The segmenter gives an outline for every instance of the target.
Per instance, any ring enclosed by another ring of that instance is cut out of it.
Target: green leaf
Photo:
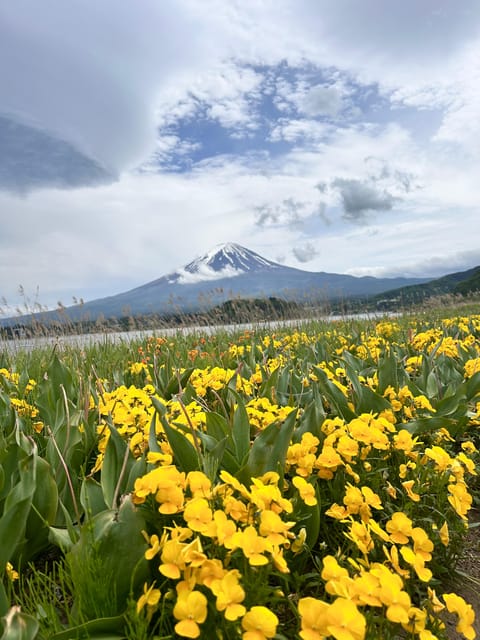
[[[321,431],[321,426],[325,418],[325,412],[323,406],[321,397],[318,389],[315,385],[313,388],[313,398],[299,418],[298,425],[295,430],[292,438],[293,442],[300,442],[304,433],[309,432],[321,440],[323,440],[324,436]]]
[[[161,391],[161,396],[167,400],[171,400],[172,396],[176,395],[181,392],[179,391],[184,389],[194,369],[195,368],[191,367],[182,372],[181,374],[172,376],[166,385]]]
[[[250,450],[246,464],[236,473],[236,477],[243,483],[248,485],[251,478],[260,476],[269,471],[276,471],[282,479],[284,473],[285,463],[288,447],[291,441],[296,419],[296,410],[293,410],[287,417],[283,423],[272,423],[257,435]]]
[[[16,606],[11,608],[3,618],[3,633],[0,640],[34,640],[38,634],[39,624],[34,617],[25,613],[21,612],[20,607]]]
[[[108,508],[105,501],[101,484],[93,478],[88,477],[83,480],[80,493],[80,501],[86,515],[90,517]]]
[[[79,640],[110,640],[117,640],[126,638],[123,632],[125,625],[124,616],[115,616],[111,617],[99,618],[64,630],[53,635],[50,640],[70,640],[74,639]]]
[[[390,402],[385,398],[381,396],[367,386],[362,385],[356,405],[357,414],[374,412],[375,413],[381,413],[383,410],[391,408]]]
[[[155,412],[152,417],[150,424],[149,433],[149,451],[153,453],[161,453],[161,448],[158,442],[156,431],[157,412]]]
[[[207,434],[219,441],[226,437],[230,436],[231,432],[229,424],[225,418],[221,415],[215,412],[206,412],[206,430]]]
[[[57,485],[53,476],[51,468],[48,462],[42,458],[38,457],[36,471],[36,486],[32,501],[32,507],[28,516],[25,529],[25,542],[22,546],[22,562],[26,562],[32,558],[48,546],[49,525],[54,524],[58,507],[58,492]]]
[[[378,366],[378,389],[381,395],[390,386],[397,390],[401,386],[399,382],[398,365],[396,355],[392,349],[387,349],[379,359]]]
[[[0,577],[4,574],[6,563],[13,559],[24,537],[26,525],[36,487],[37,450],[35,446],[31,446],[31,452],[27,453],[20,448],[19,452],[20,456],[18,464],[20,481],[11,489],[6,498],[0,520]],[[4,615],[6,611],[0,611],[0,615]]]
[[[250,423],[248,414],[246,410],[244,401],[238,393],[230,388],[230,392],[236,400],[236,406],[233,415],[232,436],[235,448],[236,458],[239,464],[242,465],[248,454],[250,449]]]
[[[92,620],[106,616],[115,616],[124,611],[130,592],[136,593],[147,578],[149,567],[143,555],[148,546],[141,532],[146,529],[146,523],[139,509],[132,504],[131,496],[126,496],[118,510],[107,510],[96,515],[82,525],[79,539],[72,547],[66,557],[71,572],[74,588],[75,608],[84,619]]]
[[[327,400],[336,410],[338,415],[348,421],[353,420],[356,416],[355,412],[350,407],[348,403],[348,399],[338,387],[329,380],[325,372],[321,368],[314,366],[314,371],[318,378],[318,385]]]
[[[445,427],[453,436],[458,426],[458,421],[443,417],[426,417],[424,418],[420,418],[409,422],[402,425],[407,431],[413,435],[420,435],[424,433],[428,433]]]
[[[467,401],[471,401],[476,396],[480,393],[480,371],[474,374],[471,378],[469,378],[465,384],[465,393]]]
[[[170,426],[165,418],[161,415],[160,419],[167,438],[174,455],[175,462],[181,470],[187,473],[190,471],[199,470],[201,469],[199,457],[196,450],[184,434]]]
[[[106,448],[102,465],[101,476],[100,480],[104,498],[106,505],[110,508],[115,508],[114,499],[119,497],[126,484],[127,474],[128,469],[125,460],[133,462],[134,458],[128,448],[128,444],[120,435],[114,425],[108,425],[110,432],[110,436]]]

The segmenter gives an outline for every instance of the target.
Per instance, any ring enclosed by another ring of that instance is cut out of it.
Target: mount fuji
[[[166,316],[184,313],[205,312],[217,305],[229,300],[241,298],[265,298],[272,297],[300,303],[317,302],[375,295],[404,286],[428,282],[430,278],[390,278],[360,277],[322,272],[312,272],[285,266],[267,259],[252,251],[235,243],[226,243],[217,246],[176,271],[143,285],[123,293],[64,308],[60,315],[58,310],[35,314],[37,321],[49,323],[65,316],[72,321],[104,319],[117,319],[128,316],[132,317],[153,314]],[[23,316],[1,320],[0,325],[11,326],[27,318]]]

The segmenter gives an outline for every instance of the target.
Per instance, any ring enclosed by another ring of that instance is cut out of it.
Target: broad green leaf
[[[170,400],[172,396],[177,395],[180,391],[184,389],[194,369],[193,367],[187,369],[180,374],[176,375],[176,374],[171,377],[165,387],[161,391],[161,396],[166,400]]]
[[[32,507],[28,516],[25,529],[25,542],[22,546],[22,562],[26,562],[35,556],[48,546],[49,526],[54,524],[58,507],[58,492],[57,485],[53,476],[51,468],[47,461],[40,457],[37,459],[36,476],[36,486],[32,501]]]
[[[181,470],[187,473],[190,471],[200,470],[201,468],[199,457],[195,448],[187,438],[186,435],[169,425],[165,417],[161,416],[160,418],[167,438],[174,455],[174,460]]]
[[[385,398],[381,396],[367,386],[361,385],[360,395],[356,404],[357,414],[374,412],[375,413],[379,413],[391,407],[390,402]]]
[[[110,436],[106,448],[102,465],[101,476],[100,480],[104,498],[106,505],[110,508],[115,508],[114,500],[119,497],[126,484],[130,465],[134,460],[127,443],[119,434],[116,428],[111,424],[109,424]]]
[[[230,426],[226,419],[221,415],[217,413],[208,411],[206,414],[206,430],[207,434],[219,441],[225,437],[229,437],[231,435],[231,431]]]
[[[13,559],[24,537],[26,525],[36,487],[37,450],[32,446],[30,454],[22,450],[18,465],[20,474],[18,483],[14,485],[6,498],[0,520],[0,576],[2,576],[7,562]],[[4,615],[6,611],[0,611],[0,615]]]
[[[250,449],[250,422],[248,414],[246,410],[244,401],[239,394],[232,390],[230,392],[236,400],[236,406],[233,413],[232,436],[235,447],[236,458],[239,464],[242,465]]]
[[[155,412],[152,417],[150,424],[149,435],[149,451],[153,453],[161,453],[161,449],[157,437],[156,430],[157,412]]]
[[[258,434],[252,445],[245,465],[236,473],[236,477],[243,483],[247,485],[252,477],[256,477],[262,475],[268,471],[274,471],[283,477],[287,452],[291,440],[295,425],[297,410],[293,410],[287,417],[283,423],[272,423]]]
[[[131,496],[126,496],[118,510],[106,510],[85,521],[81,528],[79,540],[74,544],[66,556],[67,563],[70,568],[74,587],[75,607],[79,614],[89,621],[101,617],[116,616],[123,612],[130,592],[136,593],[147,577],[149,569],[144,553],[148,546],[142,533],[146,528],[146,523],[139,509],[132,504]]]
[[[126,637],[123,632],[125,625],[125,621],[123,615],[110,617],[100,618],[75,626],[70,627],[64,631],[59,632],[53,635],[50,640],[70,640],[75,639],[84,640],[120,640]]]
[[[320,367],[314,367],[314,371],[318,378],[318,385],[327,400],[336,410],[339,416],[344,418],[345,420],[350,421],[356,417],[356,413],[350,408],[348,399],[338,387],[329,380],[325,372]]]
[[[13,606],[3,618],[3,633],[0,637],[0,640],[34,640],[38,634],[39,624],[36,619],[32,616],[22,612],[19,606]]]
[[[320,394],[318,389],[315,385],[313,388],[313,398],[299,418],[298,425],[295,430],[292,439],[293,442],[300,442],[303,434],[309,432],[321,440],[323,440],[323,435],[321,431],[321,426],[325,418],[325,412]]]
[[[404,424],[401,426],[413,435],[420,435],[424,433],[429,433],[442,428],[446,428],[451,434],[455,433],[458,426],[458,421],[443,417],[427,417],[414,420]]]
[[[401,386],[399,382],[398,361],[395,353],[392,349],[388,348],[379,359],[378,366],[378,389],[380,394],[383,394],[386,389],[390,386],[397,390]]]
[[[101,484],[93,478],[88,477],[83,480],[80,493],[80,501],[84,511],[88,518],[108,508],[105,501]]]
[[[473,400],[480,392],[480,371],[475,373],[472,377],[467,380],[465,387],[465,391],[466,399],[469,401]]]

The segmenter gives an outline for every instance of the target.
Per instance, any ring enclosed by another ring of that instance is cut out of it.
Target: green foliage
[[[123,613],[130,593],[137,591],[139,586],[147,579],[148,567],[143,555],[147,546],[142,534],[146,527],[145,520],[128,495],[123,500],[118,510],[109,509],[96,514],[85,522],[80,529],[79,539],[65,556],[71,573],[74,593],[74,607],[75,617],[81,622],[115,616]]]
[[[307,595],[331,604],[339,595],[322,574],[325,557],[334,556],[350,574],[376,563],[395,566],[386,554],[394,544],[385,528],[395,513],[404,514],[435,543],[431,558],[423,561],[434,574],[431,581],[417,580],[406,549],[398,542],[399,564],[411,574],[403,583],[409,598],[419,607],[428,600],[427,585],[438,589],[453,571],[462,549],[470,497],[480,505],[478,480],[472,474],[478,463],[480,412],[479,325],[473,318],[441,323],[426,317],[394,321],[312,325],[268,334],[258,329],[236,335],[180,336],[115,347],[104,344],[90,349],[24,356],[9,364],[13,374],[0,375],[0,629],[0,639],[134,638],[173,637],[182,584],[191,585],[209,601],[201,633],[233,640],[242,633],[240,621],[226,619],[208,582],[195,582],[201,562],[215,560],[226,571],[234,571],[244,592],[246,609],[262,602],[278,612],[281,620],[276,638],[297,637],[300,618],[297,602]],[[369,637],[392,637],[401,630],[385,618],[385,609],[364,606]],[[375,522],[382,532],[365,552],[352,526]],[[163,557],[167,538],[180,536],[174,555]],[[7,561],[21,574],[18,584],[7,574]],[[56,561],[37,564],[55,545]],[[213,488],[194,487],[201,476],[203,471]],[[448,523],[449,544],[441,543],[439,530]],[[461,490],[465,479],[465,493],[453,500],[452,487]],[[368,442],[367,430],[380,432],[377,441]],[[408,444],[405,431],[418,438]],[[261,551],[248,555],[257,542]],[[61,592],[61,602],[49,595]],[[176,566],[181,577],[173,579]]]

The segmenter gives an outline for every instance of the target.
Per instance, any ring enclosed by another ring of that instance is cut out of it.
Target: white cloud
[[[282,140],[289,142],[296,143],[300,141],[307,142],[321,141],[336,130],[332,125],[314,120],[304,119],[296,119],[280,118],[272,128],[269,137],[271,141],[276,142]]]
[[[318,249],[312,242],[308,242],[299,246],[293,247],[292,252],[297,260],[301,263],[306,263],[311,261],[315,257],[320,253]]]
[[[308,90],[305,95],[301,105],[301,109],[307,116],[319,116],[321,115],[334,116],[338,114],[342,107],[342,93],[337,87],[333,86],[315,85]]]
[[[209,59],[210,53],[204,46],[181,2],[145,0],[141,3],[119,3],[114,0],[105,0],[100,3],[89,0],[76,0],[66,3],[61,0],[48,0],[40,4],[32,0],[20,0],[14,3],[3,4],[0,10],[0,74],[2,81],[2,98],[0,111],[15,114],[26,122],[46,129],[74,144],[84,153],[98,160],[109,169],[116,171],[135,166],[153,146],[155,138],[154,104],[160,87],[166,86],[187,69],[191,74]],[[188,48],[178,47],[179,42],[188,42]]]
[[[478,224],[478,207],[480,78],[478,69],[480,6],[477,1],[415,0],[386,4],[381,0],[262,0],[168,0],[133,3],[49,0],[18,0],[0,7],[0,113],[12,114],[26,123],[54,133],[121,175],[116,184],[68,191],[45,189],[20,198],[0,192],[0,295],[16,298],[19,283],[51,305],[75,295],[87,299],[119,292],[173,271],[213,245],[232,239],[272,259],[283,254],[288,263],[312,270],[390,275],[439,271],[479,261],[474,230]],[[237,155],[233,144],[228,154],[213,139],[203,140],[183,133],[178,123],[194,124],[207,119],[225,129],[225,139],[255,140],[258,146]],[[211,154],[182,174],[161,173],[153,160],[174,171],[208,143]],[[354,218],[368,210],[368,225],[352,227],[341,206]],[[435,110],[428,136],[414,134]],[[266,95],[271,102],[268,111],[261,103]],[[143,173],[130,172],[141,164]]]

